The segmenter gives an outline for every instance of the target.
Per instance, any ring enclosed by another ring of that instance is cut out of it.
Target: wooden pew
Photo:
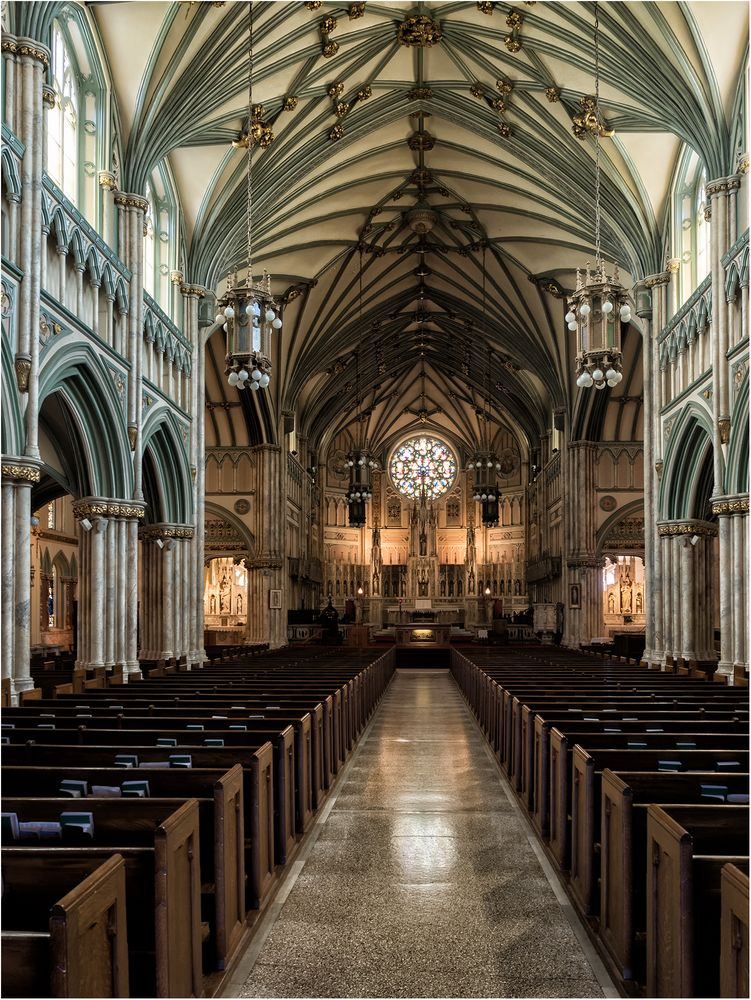
[[[701,803],[701,785],[726,785],[729,794],[749,792],[749,774],[645,772],[628,772],[597,768],[592,775],[596,785],[601,774],[600,851],[599,934],[623,979],[645,981],[644,935],[646,930],[646,904],[645,889],[647,808],[649,804]],[[592,863],[588,866],[583,845],[587,828],[581,832],[582,845],[575,841],[573,856],[578,859],[576,877],[580,884],[574,890],[574,877],[572,873],[572,888],[585,910],[587,901],[596,890],[597,859],[594,853],[597,831],[592,829]]]
[[[696,744],[695,748],[684,749],[675,746],[681,738],[679,734],[646,734],[638,739],[647,747],[630,749],[625,745],[627,741],[618,738],[621,734],[614,734],[604,737],[567,735],[554,728],[551,735],[550,794],[550,850],[561,870],[568,870],[570,862],[571,817],[575,798],[581,815],[586,807],[581,804],[582,798],[587,792],[582,778],[573,772],[573,748],[578,743],[589,755],[586,766],[590,768],[598,766],[624,770],[659,770],[659,761],[676,759],[682,762],[679,770],[719,770],[718,763],[738,763],[737,771],[744,773],[748,771],[748,738],[740,735],[705,734],[693,733],[689,739]],[[612,758],[605,758],[607,764],[599,758],[602,751],[620,751],[619,763],[613,768]],[[642,754],[652,754],[650,766],[643,767],[637,762]],[[572,793],[576,781],[576,796]]]
[[[130,954],[129,971],[131,995],[191,997],[200,996],[202,991],[198,803],[188,799],[156,828],[153,847],[124,847],[116,851],[125,862],[127,922]],[[2,847],[2,863],[4,894],[3,913],[12,912],[15,918],[41,930],[48,917],[50,908],[71,884],[75,885],[114,853],[112,848],[99,846],[53,847],[42,845]]]
[[[268,742],[257,748],[190,748],[194,767],[228,771],[239,763],[243,771],[244,826],[247,835],[245,869],[249,877],[247,881],[246,909],[255,909],[262,906],[275,879],[273,747]],[[23,746],[13,745],[4,747],[3,761],[11,766],[59,767],[113,767],[117,748],[111,745],[97,746],[49,746],[36,744]],[[161,762],[166,770],[170,770],[167,759],[171,748],[129,746],[128,751],[136,754],[140,762]],[[124,779],[156,776],[161,769],[121,769]]]
[[[717,997],[719,992],[721,870],[729,862],[748,870],[748,807],[672,805],[664,807],[648,805],[646,858],[647,928],[647,995],[654,997]]]
[[[4,996],[53,997],[128,997],[129,993],[125,883],[125,865],[121,855],[115,854],[52,905],[47,931],[2,930],[2,992]]]
[[[740,997],[747,998],[749,994],[749,880],[748,871],[743,872],[735,864],[725,864],[721,873],[721,941],[720,964],[720,997]]]

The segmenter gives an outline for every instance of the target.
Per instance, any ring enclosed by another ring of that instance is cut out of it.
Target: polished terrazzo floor
[[[292,888],[282,893],[224,995],[248,997],[530,997],[572,997],[617,996],[580,928],[576,934],[559,890],[557,896],[528,837],[528,831],[448,671],[399,670],[355,755],[335,788],[335,798],[310,838],[315,841],[296,864]]]

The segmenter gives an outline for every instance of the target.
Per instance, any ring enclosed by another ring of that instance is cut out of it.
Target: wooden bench
[[[2,930],[2,992],[4,996],[43,997],[129,997],[128,954],[126,911],[125,865],[121,855],[114,854],[52,905],[48,918],[48,930]]]
[[[703,786],[725,786],[730,794],[749,793],[749,775],[712,772],[628,772],[599,768],[589,770],[596,786],[601,775],[601,806],[595,798],[595,815],[586,819],[592,821],[591,833],[584,827],[574,840],[573,857],[577,858],[575,876],[572,863],[572,888],[584,911],[596,889],[597,867],[596,843],[599,829],[600,851],[599,934],[623,979],[644,982],[645,968],[646,897],[645,892],[647,808],[649,804],[701,803]],[[584,844],[588,836],[592,842],[589,855],[593,860],[588,862]],[[575,756],[581,752],[577,746]]]
[[[33,929],[43,929],[51,907],[70,886],[80,882],[114,853],[121,855],[125,865],[130,987],[134,995],[192,997],[202,992],[198,802],[189,799],[171,814],[154,830],[154,846],[123,847],[114,852],[111,846],[15,846],[2,848],[4,899],[3,914],[10,910],[14,919]]]
[[[646,858],[647,924],[647,995],[654,997],[717,997],[720,986],[719,968],[721,911],[720,900],[722,867],[729,862],[748,871],[748,807],[673,805],[664,807],[648,805]]]
[[[747,998],[749,994],[749,878],[748,871],[743,872],[735,864],[727,864],[722,867],[721,878],[721,940],[720,963],[720,997],[740,997]]]

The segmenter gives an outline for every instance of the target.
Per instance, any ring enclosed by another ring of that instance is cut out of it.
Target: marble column
[[[748,666],[748,657],[746,646],[746,634],[748,626],[746,611],[748,606],[747,599],[749,582],[747,572],[747,551],[746,534],[748,514],[737,511],[732,515],[733,569],[733,666]]]
[[[732,520],[728,515],[719,516],[720,581],[720,658],[716,672],[732,677],[733,671],[733,584],[732,571],[733,567],[732,556]]]
[[[689,537],[685,536],[678,539],[680,554],[680,588],[682,633],[680,654],[684,660],[697,660],[697,635],[699,621],[695,597],[698,588],[697,569],[698,561],[696,557],[695,545]],[[701,540],[697,537],[697,542]]]
[[[274,445],[261,445],[252,449],[256,471],[256,522],[254,526],[258,549],[255,558],[250,560],[252,601],[248,611],[258,618],[249,625],[255,641],[268,642],[273,649],[287,644],[287,580],[284,571],[284,546],[286,463],[282,463],[281,447]],[[272,591],[281,593],[281,608],[270,608]]]

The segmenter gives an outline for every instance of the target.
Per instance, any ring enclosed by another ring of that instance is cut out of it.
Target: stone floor
[[[597,997],[618,996],[531,835],[448,671],[399,670],[376,715],[282,889],[224,993],[229,997]]]

